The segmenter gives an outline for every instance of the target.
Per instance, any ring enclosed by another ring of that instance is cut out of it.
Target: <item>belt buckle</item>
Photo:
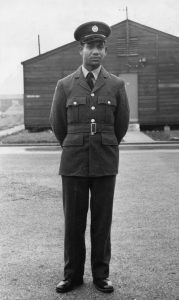
[[[94,135],[96,132],[96,123],[91,123],[91,135]]]

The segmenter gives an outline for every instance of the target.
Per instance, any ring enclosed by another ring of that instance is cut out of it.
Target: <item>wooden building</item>
[[[130,123],[137,123],[141,126],[150,125],[155,126],[162,125],[179,125],[179,38],[174,36],[140,24],[130,20],[125,20],[111,27],[112,33],[107,42],[108,52],[104,62],[104,67],[112,73],[123,78],[125,81],[131,110]],[[24,116],[25,126],[27,129],[38,128],[49,128],[49,114],[54,91],[57,81],[61,78],[73,72],[81,63],[81,59],[78,42],[75,41],[30,59],[23,62],[24,78]]]

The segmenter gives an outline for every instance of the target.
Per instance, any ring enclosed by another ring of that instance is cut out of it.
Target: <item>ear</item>
[[[80,45],[79,48],[79,53],[82,57],[83,48],[83,45]]]
[[[105,55],[107,55],[107,45],[105,48]]]

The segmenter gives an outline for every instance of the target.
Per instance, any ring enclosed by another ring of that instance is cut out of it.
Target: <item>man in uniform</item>
[[[99,290],[103,292],[113,292],[113,287],[112,283],[109,279],[109,265],[111,254],[111,244],[110,237],[112,217],[113,199],[116,175],[118,170],[119,145],[128,128],[129,116],[129,107],[125,89],[124,82],[117,77],[107,72],[101,65],[102,60],[106,57],[106,50],[105,41],[111,32],[110,27],[106,24],[102,22],[89,22],[79,26],[76,30],[74,34],[75,39],[80,42],[80,54],[82,58],[82,65],[72,74],[58,81],[55,92],[51,109],[50,122],[55,135],[62,147],[62,151],[60,167],[60,175],[62,176],[63,202],[65,225],[64,254],[64,279],[56,286],[56,291],[61,293],[70,291],[83,283],[84,268],[86,251],[85,246],[85,234],[87,214],[89,203],[89,192],[90,194],[91,224],[91,266],[94,286]]]

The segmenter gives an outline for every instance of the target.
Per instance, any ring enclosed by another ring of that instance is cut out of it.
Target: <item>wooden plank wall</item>
[[[24,105],[24,117],[25,127],[29,129],[36,127],[49,127],[49,114],[54,92],[56,84],[58,80],[73,72],[77,68],[80,63],[80,57],[78,60],[78,49],[77,47],[72,51],[71,47],[63,52],[54,54],[44,58],[45,59],[40,59],[32,63],[26,64],[24,67],[24,94],[25,98]]]
[[[126,22],[120,23],[112,28],[112,34],[107,43],[108,49],[108,54],[105,59],[104,65],[109,71],[118,76],[122,73],[138,73],[138,93],[139,125],[152,125],[179,124],[179,39],[171,37],[155,30],[150,29],[129,20],[129,47],[131,48],[135,46],[135,52],[137,47],[138,53],[132,56],[124,55],[119,55],[118,44],[119,39],[127,38]],[[77,43],[73,43],[53,51],[51,54],[24,64],[24,81],[25,107],[24,111],[26,128],[37,127],[49,127],[48,121],[51,103],[57,80],[73,72],[81,63],[81,58],[79,54]],[[141,58],[145,58],[147,62],[143,64],[139,62]],[[39,95],[41,96],[34,98],[26,96]],[[130,38],[135,38],[135,43],[130,40]]]
[[[167,124],[179,124],[179,43],[176,41],[169,41],[162,37],[159,37],[159,64],[158,68],[159,76],[158,85],[159,107],[159,121],[163,121]]]
[[[144,124],[156,123],[157,119],[157,69],[156,62],[157,64],[156,55],[156,37],[153,32],[145,31],[139,27],[135,26],[129,22],[129,33],[128,31],[129,39],[129,48],[132,48],[131,38],[137,38],[137,46],[138,50],[137,55],[129,56],[122,56],[118,55],[115,41],[119,38],[126,38],[127,32],[127,28],[125,23],[121,24],[121,26],[114,28],[113,33],[112,40],[109,40],[109,51],[108,56],[106,60],[106,64],[111,71],[118,76],[121,73],[138,73],[138,91],[139,123]],[[145,57],[147,61],[145,65],[140,64],[138,59]]]
[[[124,57],[117,56],[115,40],[120,37],[122,38],[126,37],[126,24],[124,23],[114,29],[112,39],[109,43],[109,53],[106,61],[106,65],[114,74],[119,75],[119,73],[138,73],[138,96],[139,118],[139,124],[142,125],[179,124],[179,39],[172,38],[167,35],[161,33],[154,30],[143,29],[143,26],[139,26],[129,21],[129,47],[133,47],[130,42],[130,37],[136,37],[138,41],[138,55],[134,56],[122,56]],[[146,57],[146,63],[143,65],[139,62],[140,58]]]

